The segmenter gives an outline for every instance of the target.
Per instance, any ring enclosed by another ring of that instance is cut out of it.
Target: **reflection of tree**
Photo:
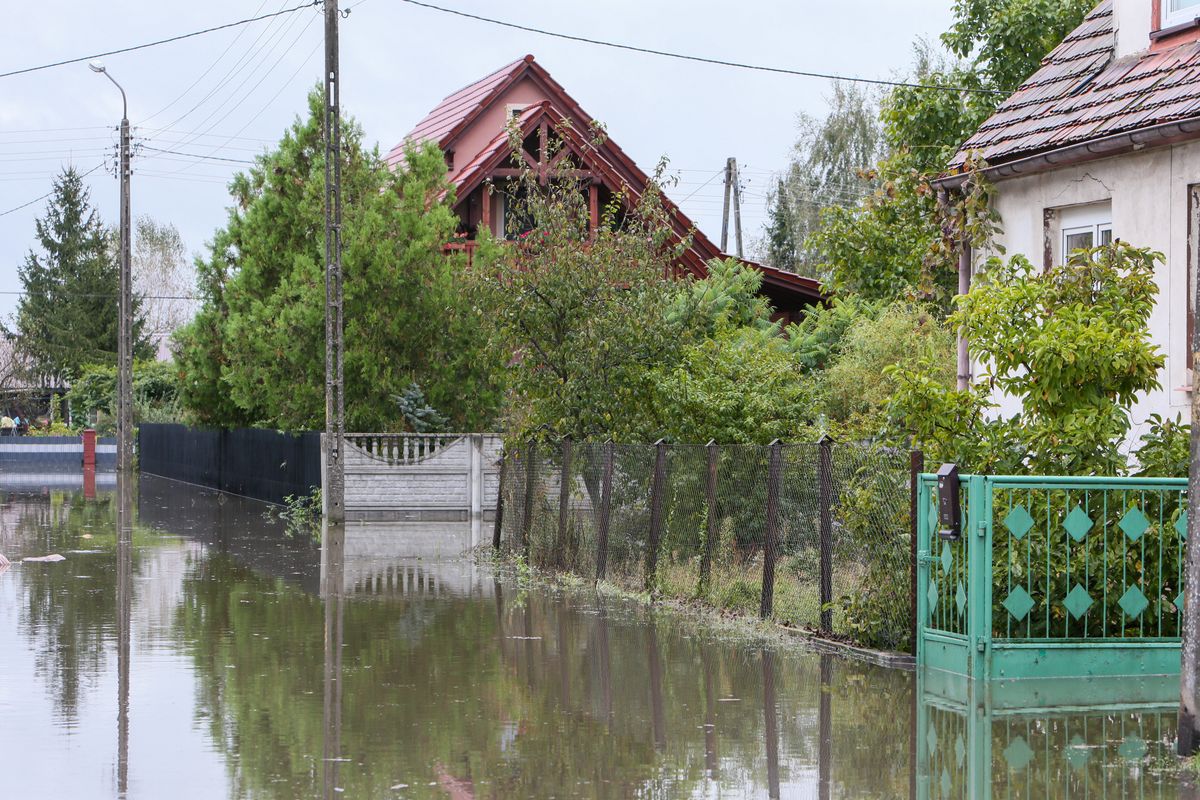
[[[115,506],[110,495],[86,502],[81,495],[52,492],[49,497],[10,495],[5,499],[5,512],[19,511],[11,537],[29,551],[56,552],[75,550],[97,550],[101,552],[72,554],[67,562],[56,564],[27,563],[20,566],[25,606],[20,617],[36,654],[37,669],[49,688],[57,712],[70,718],[77,714],[82,686],[97,677],[104,666],[106,645],[113,640],[113,622],[116,606],[116,539]]]
[[[670,797],[690,794],[713,775],[729,786],[761,785],[765,780],[766,702],[777,714],[780,781],[812,771],[816,761],[817,661],[776,657],[765,671],[761,654],[685,636],[675,625],[661,619],[654,625],[601,609],[577,608],[557,597],[500,591],[490,603],[447,597],[341,598],[340,705],[334,753],[326,753],[330,732],[324,698],[326,607],[320,599],[215,554],[193,565],[185,580],[176,633],[190,648],[198,673],[199,712],[232,771],[233,794],[264,798],[320,795],[325,757],[340,757],[335,783],[344,796],[386,796],[390,786],[404,782],[412,796],[442,797],[447,787],[485,797],[591,796],[600,797]],[[859,718],[848,703],[834,703],[839,735],[845,718],[862,724],[833,755],[848,765],[834,773],[839,784],[857,790],[852,776],[860,773],[867,796],[895,796],[907,785],[907,717],[895,714],[896,695],[907,696],[907,681],[880,670],[870,676],[871,686],[893,691],[885,714]],[[842,681],[867,683],[859,667],[843,667]],[[772,677],[777,699],[762,694],[766,673]],[[421,636],[402,635],[414,620],[422,620]],[[900,751],[874,744],[893,735]]]

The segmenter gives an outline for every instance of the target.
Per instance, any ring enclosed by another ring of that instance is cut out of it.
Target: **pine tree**
[[[796,238],[787,187],[784,181],[781,177],[769,199],[769,217],[766,234],[767,258],[768,265],[790,271],[796,271],[798,258]]]
[[[119,269],[114,233],[102,223],[79,173],[70,166],[53,181],[53,191],[45,215],[35,222],[39,250],[31,250],[18,271],[24,290],[17,312],[17,334],[21,348],[28,358],[30,378],[61,384],[79,376],[87,365],[115,363],[117,346]],[[143,334],[140,304],[135,301],[135,357],[145,357],[151,353]]]

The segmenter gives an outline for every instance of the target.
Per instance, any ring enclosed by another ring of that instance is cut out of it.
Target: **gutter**
[[[1066,146],[1043,153],[988,167],[983,170],[983,177],[993,182],[1106,158],[1151,147],[1163,146],[1200,137],[1200,116],[1167,123]],[[956,190],[962,187],[968,177],[965,172],[940,177],[931,182],[939,189]]]

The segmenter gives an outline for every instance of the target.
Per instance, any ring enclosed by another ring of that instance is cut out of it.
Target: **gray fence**
[[[508,453],[503,463],[500,514],[494,529],[494,543],[501,551],[525,557],[533,566],[611,581],[630,590],[694,600],[873,646],[899,650],[910,647],[912,614],[910,451],[828,442],[763,446],[639,445],[589,443],[529,444]]]

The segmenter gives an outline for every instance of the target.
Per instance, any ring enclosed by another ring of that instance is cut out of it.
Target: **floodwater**
[[[1098,709],[1001,715],[928,697],[911,674],[717,631],[671,613],[656,613],[582,592],[550,592],[498,578],[467,560],[433,560],[405,550],[403,530],[387,537],[361,526],[326,534],[326,549],[264,518],[265,506],[145,476],[124,498],[102,481],[98,490],[60,479],[45,489],[0,481],[0,550],[12,559],[60,552],[62,563],[18,563],[0,575],[0,797],[33,798],[784,798],[1176,798],[1178,783],[1163,770],[1174,718],[1167,712]]]

